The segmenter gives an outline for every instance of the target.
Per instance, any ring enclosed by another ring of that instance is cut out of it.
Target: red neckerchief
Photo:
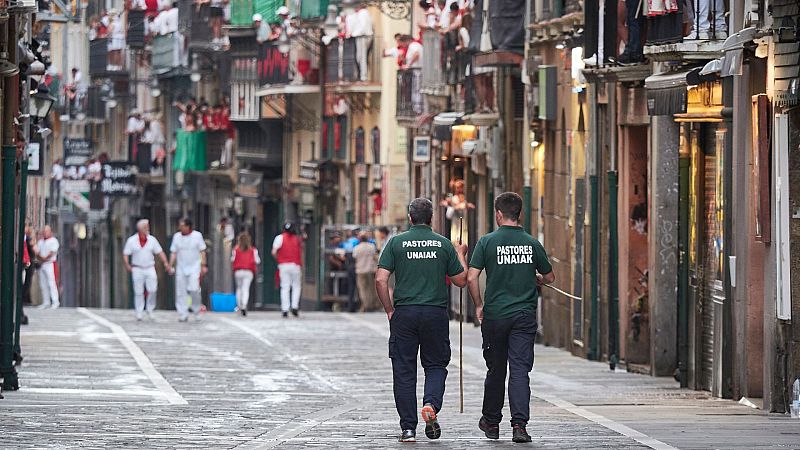
[[[145,235],[144,236],[140,233],[138,233],[139,241],[141,247],[143,247],[146,245],[148,237],[149,236]]]

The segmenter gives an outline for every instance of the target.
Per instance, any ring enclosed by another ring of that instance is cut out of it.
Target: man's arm
[[[467,285],[467,271],[468,265],[466,261],[467,245],[465,244],[459,244],[455,245],[456,253],[458,260],[462,267],[463,271],[457,275],[450,277],[451,282],[458,287],[462,288]]]
[[[132,267],[130,264],[129,259],[129,255],[127,255],[123,254],[123,262],[124,266],[128,272],[131,272],[132,271]]]
[[[175,251],[171,251],[171,255],[170,253],[168,268],[172,268],[175,266],[176,262],[176,253]]]
[[[208,272],[207,261],[206,251],[205,250],[200,252],[201,260],[201,273],[204,274]]]
[[[171,269],[171,266],[167,259],[165,252],[162,250],[158,255],[168,273]]]
[[[544,284],[552,284],[555,280],[554,270],[550,272],[546,274],[543,274],[537,273],[536,278],[537,276],[537,284],[538,286],[542,286]]]
[[[390,321],[394,312],[394,308],[390,296],[388,282],[391,272],[383,268],[379,268],[376,273],[375,281],[375,285],[378,296]]]
[[[481,323],[483,319],[483,302],[479,284],[479,278],[482,271],[483,270],[472,267],[470,267],[468,271],[468,285],[469,293],[476,307],[476,316]]]

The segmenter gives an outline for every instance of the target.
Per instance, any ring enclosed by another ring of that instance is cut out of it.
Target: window
[[[365,133],[363,127],[358,127],[355,132],[355,163],[365,163]]]
[[[370,142],[373,158],[372,163],[377,165],[381,163],[380,152],[380,130],[376,125],[371,131]]]

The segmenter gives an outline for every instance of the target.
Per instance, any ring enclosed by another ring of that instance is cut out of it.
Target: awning
[[[652,75],[645,79],[645,87],[647,90],[647,99],[648,115],[653,116],[667,115],[671,116],[675,114],[686,112],[687,92],[687,84],[686,77],[688,72],[671,72]]]
[[[436,116],[436,113],[425,113],[416,117],[413,128],[420,128],[432,121],[433,117]]]
[[[254,94],[258,97],[276,95],[299,94],[312,94],[320,92],[320,85],[289,85],[285,85],[265,86],[257,90]]]
[[[461,112],[446,112],[436,115],[433,119],[433,126],[432,134],[433,138],[443,141],[449,141],[452,136],[451,127],[456,124],[461,123],[461,118],[465,115]]]

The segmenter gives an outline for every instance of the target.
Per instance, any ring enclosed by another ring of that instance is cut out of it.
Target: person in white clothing
[[[236,285],[236,293],[237,304],[239,311],[242,316],[246,316],[250,293],[250,286],[256,274],[257,267],[261,262],[257,249],[252,244],[252,240],[250,235],[246,230],[238,236],[236,247],[232,250],[231,259]]]
[[[188,320],[190,308],[198,321],[202,303],[200,293],[200,277],[207,273],[206,245],[202,234],[192,229],[192,221],[185,217],[179,223],[179,231],[173,237],[170,248],[171,255],[169,264],[175,277],[175,287],[176,291],[175,302],[176,309],[179,315],[179,321],[184,322]],[[191,309],[187,301],[189,295],[191,299]]]
[[[363,82],[368,81],[368,57],[374,33],[372,19],[365,3],[359,4],[354,12],[346,17],[346,23],[347,37],[351,37],[355,39],[356,51],[356,61],[358,68],[359,76],[359,80]]]
[[[283,232],[274,238],[271,255],[277,260],[280,280],[281,294],[281,306],[283,318],[287,317],[291,305],[291,312],[296,318],[299,314],[299,307],[302,284],[302,256],[303,238],[293,232],[293,227],[291,223],[285,223]]]
[[[41,309],[51,307],[56,310],[60,305],[59,292],[55,273],[56,271],[55,264],[57,260],[57,254],[60,246],[58,240],[54,237],[50,226],[46,225],[43,229],[43,237],[38,244],[38,257],[41,262],[39,275],[40,287],[42,298],[42,304],[38,307]]]
[[[145,312],[145,304],[148,317],[152,319],[152,313],[155,309],[156,305],[155,301],[158,281],[155,266],[155,255],[159,256],[168,273],[172,270],[164,252],[157,239],[150,234],[149,220],[143,219],[137,222],[137,233],[129,237],[123,249],[123,262],[125,267],[131,275],[133,284],[134,296],[134,303],[137,320],[141,321]],[[148,292],[145,300],[145,290]]]

